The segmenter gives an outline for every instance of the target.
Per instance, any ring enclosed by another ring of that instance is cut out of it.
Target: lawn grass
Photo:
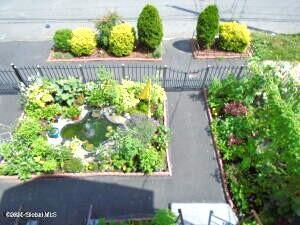
[[[254,56],[256,56],[263,60],[272,60],[293,61],[300,61],[300,34],[278,34],[274,35],[266,33],[260,32],[252,32],[252,41]]]

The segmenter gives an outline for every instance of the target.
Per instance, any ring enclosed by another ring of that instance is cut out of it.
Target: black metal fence
[[[0,92],[18,92],[18,88],[21,81],[27,86],[39,77],[57,80],[58,79],[64,79],[70,77],[75,77],[81,79],[83,82],[96,81],[98,78],[97,74],[100,69],[104,69],[111,72],[113,79],[121,81],[122,79],[126,79],[134,81],[141,82],[151,79],[155,83],[161,84],[166,90],[179,89],[185,90],[188,89],[200,89],[205,87],[210,84],[214,78],[223,79],[231,74],[237,77],[241,77],[247,73],[246,67],[242,66],[236,66],[232,65],[228,66],[208,66],[195,71],[182,71],[159,65],[83,65],[57,65],[35,66],[26,66],[18,67],[12,64],[10,68],[0,69]]]

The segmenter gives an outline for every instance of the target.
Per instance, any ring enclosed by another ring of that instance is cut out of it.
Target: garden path
[[[43,219],[41,224],[51,225],[56,224],[78,225],[82,223],[87,215],[90,203],[94,205],[94,216],[119,217],[124,215],[139,216],[145,216],[151,214],[156,208],[166,208],[172,202],[207,202],[212,203],[225,202],[219,176],[218,168],[209,132],[207,116],[202,94],[197,91],[189,91],[187,92],[168,92],[168,123],[172,131],[172,139],[170,147],[173,176],[169,177],[115,177],[110,176],[102,177],[89,177],[77,179],[73,178],[47,179],[37,179],[24,183],[12,180],[1,180],[0,189],[0,211],[15,210],[22,204],[25,210],[32,211],[54,211],[58,214],[56,218]],[[0,215],[0,224],[10,225],[13,220],[6,220]]]

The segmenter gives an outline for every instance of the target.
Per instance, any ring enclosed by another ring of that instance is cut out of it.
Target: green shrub
[[[29,106],[25,108],[25,112],[28,113],[26,114],[37,119],[44,119],[50,121],[55,117],[61,115],[62,111],[62,107],[58,104],[52,104],[42,108],[33,108],[35,107],[30,108]]]
[[[218,44],[220,49],[227,51],[240,52],[244,52],[249,47],[251,39],[250,33],[245,24],[240,24],[236,22],[225,22],[227,23],[222,23],[220,26],[220,31]]]
[[[151,173],[156,171],[161,168],[163,163],[162,162],[163,159],[162,159],[160,154],[159,153],[154,147],[151,147],[141,152],[140,157],[140,163],[141,171],[143,171],[145,173]]]
[[[218,33],[219,25],[219,16],[218,9],[216,5],[210,5],[204,9],[199,15],[196,30],[196,37],[201,47],[208,48],[210,48],[214,42],[215,38],[215,37]]]
[[[56,31],[53,37],[54,45],[55,49],[60,50],[64,52],[66,52],[70,51],[71,48],[70,41],[72,37],[72,30],[68,29],[60,29]]]
[[[139,16],[137,25],[138,33],[138,37],[139,43],[140,43],[147,48],[152,50],[154,49],[161,44],[162,39],[163,35],[163,28],[161,19],[158,11],[155,6],[147,4],[143,9]]]
[[[109,41],[109,48],[110,52],[117,56],[126,56],[130,54],[133,50],[134,48],[135,40],[134,31],[132,26],[126,23],[122,23],[122,24],[117,25],[112,28]]]
[[[170,210],[166,209],[159,209],[161,210],[157,210],[154,216],[154,217],[153,221],[155,225],[174,225],[176,220],[176,217]]]
[[[98,21],[96,23],[96,28],[98,32],[97,35],[97,45],[102,48],[107,50],[109,46],[109,41],[110,33],[113,27],[114,26],[120,23],[120,19],[119,15],[115,12],[111,12],[113,13],[108,13],[108,14]]]
[[[66,160],[63,165],[63,167],[64,171],[74,173],[83,171],[84,167],[84,165],[83,165],[81,160],[77,158],[73,158]]]
[[[70,42],[71,46],[71,52],[76,56],[91,55],[94,51],[96,47],[96,37],[94,32],[89,28],[78,28],[74,30],[73,29],[72,35],[73,35]]]
[[[73,119],[77,118],[80,114],[80,108],[79,110],[78,106],[73,105],[69,107],[68,107],[64,110],[63,115],[66,118]]]

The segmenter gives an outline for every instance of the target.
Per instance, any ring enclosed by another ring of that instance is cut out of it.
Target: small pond
[[[79,122],[77,122],[64,126],[61,131],[61,137],[64,139],[69,140],[76,137],[82,141],[87,141],[95,146],[97,146],[108,138],[106,136],[107,131],[107,127],[112,127],[114,130],[118,125],[110,122],[110,121],[106,119],[104,115],[103,115],[99,118],[95,118],[93,117],[91,112],[90,112]]]

